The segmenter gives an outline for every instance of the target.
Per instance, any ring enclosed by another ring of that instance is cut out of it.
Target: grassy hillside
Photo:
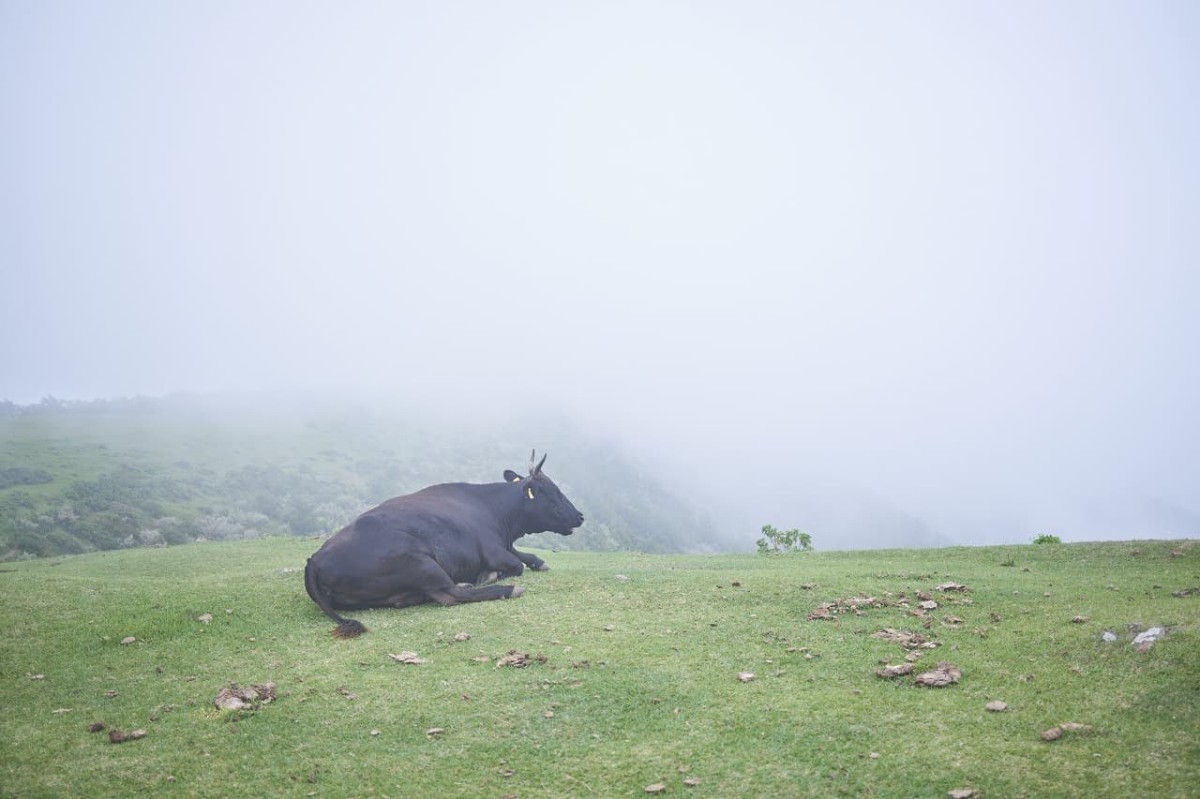
[[[448,608],[434,606],[355,613],[371,631],[353,642],[330,637],[331,624],[304,595],[300,570],[317,541],[286,538],[110,552],[3,565],[0,654],[0,796],[174,796],[479,797],[644,796],[649,785],[669,796],[945,797],[951,789],[972,788],[982,797],[1195,797],[1200,773],[1200,544],[1156,542],[820,553],[792,556],[672,556],[617,553],[544,553],[554,570],[518,578],[528,590],[520,599]],[[218,711],[212,702],[223,687],[274,682],[278,698],[256,710]],[[905,663],[907,649],[875,634],[888,629],[920,634],[938,647],[920,648],[913,675],[889,680],[875,675],[883,665]],[[960,682],[943,688],[919,687],[912,677],[942,661],[962,672]],[[1135,629],[1168,626],[1171,632],[1145,652],[1130,644]],[[145,738],[111,744],[111,730],[146,730]],[[523,669],[496,664],[513,651],[531,656]],[[1069,722],[1082,725],[1047,743],[1039,734]],[[408,650],[425,662],[405,665],[388,656]],[[1008,703],[1004,713],[984,709],[992,700]],[[922,611],[922,591],[938,606]],[[966,591],[937,589],[953,581]]]
[[[701,551],[719,546],[713,526],[612,447],[558,418],[460,417],[402,409],[271,395],[194,398],[180,397],[70,403],[49,402],[29,407],[0,404],[0,558],[8,560],[204,540],[240,540],[264,536],[328,534],[384,499],[440,482],[495,482],[506,468],[524,469],[531,446],[551,455],[546,468],[589,518],[587,524],[571,538],[545,537],[542,546],[595,550],[634,549],[656,552]]]

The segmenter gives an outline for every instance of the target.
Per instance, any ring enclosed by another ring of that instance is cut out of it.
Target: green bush
[[[1051,534],[1041,534],[1034,538],[1033,543],[1036,544],[1058,544],[1062,543],[1061,539],[1059,536]]]
[[[761,530],[763,535],[756,542],[759,554],[774,554],[812,550],[812,538],[811,534],[794,529],[781,531],[768,524],[763,526]]]

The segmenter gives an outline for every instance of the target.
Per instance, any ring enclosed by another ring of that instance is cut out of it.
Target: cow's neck
[[[529,530],[523,503],[525,499],[521,493],[512,490],[512,486],[506,483],[493,483],[477,486],[488,494],[490,500],[489,506],[495,508],[506,543],[511,544],[522,536],[544,531],[542,530]]]

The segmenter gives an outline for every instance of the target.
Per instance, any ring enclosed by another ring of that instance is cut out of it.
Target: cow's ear
[[[521,482],[521,476],[511,470],[505,470],[503,474],[504,480],[507,482]]]

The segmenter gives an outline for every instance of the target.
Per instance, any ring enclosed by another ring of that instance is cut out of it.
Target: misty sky
[[[1042,531],[1073,539],[1200,534],[1200,4],[1180,2],[576,3],[0,2],[0,396],[16,401],[275,388],[342,390],[453,407],[548,407],[574,414],[749,524],[808,527],[826,548],[905,524],[956,542],[1027,541]]]

